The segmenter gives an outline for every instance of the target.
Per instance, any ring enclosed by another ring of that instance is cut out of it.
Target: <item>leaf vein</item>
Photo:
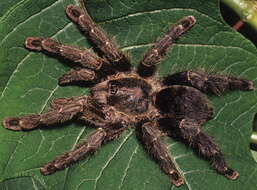
[[[129,160],[126,169],[125,167],[124,173],[121,179],[121,182],[118,188],[120,190],[122,187],[126,177],[127,177],[128,171],[130,167],[132,161],[134,157],[138,150],[139,146],[137,145],[135,149],[132,153]]]
[[[33,15],[32,15],[29,17],[24,21],[15,26],[12,30],[12,31],[9,32],[3,39],[0,44],[0,47],[7,39],[7,37],[8,39],[10,35],[14,32],[21,26],[35,17],[41,14],[42,13],[43,13],[57,4],[63,0],[57,0],[56,2],[49,6],[43,9],[37,13]]]
[[[94,190],[96,190],[97,186],[97,184],[102,175],[104,171],[108,166],[115,156],[116,156],[123,146],[127,141],[132,134],[133,132],[133,130],[131,130],[128,134],[123,140],[120,144],[117,149],[110,158],[105,164],[99,174],[95,180]]]
[[[5,87],[2,92],[0,97],[0,101],[4,96],[4,94],[10,83],[12,79],[15,75],[16,72],[18,72],[19,67],[32,55],[34,54],[31,52],[29,53],[19,62],[11,75],[8,80],[5,86]],[[54,37],[60,34],[60,31],[56,32],[58,33],[53,34],[52,38],[53,37]],[[70,23],[67,23],[69,24],[65,25],[63,29],[65,28],[66,29],[70,26]],[[65,30],[61,30],[64,31],[65,31]]]

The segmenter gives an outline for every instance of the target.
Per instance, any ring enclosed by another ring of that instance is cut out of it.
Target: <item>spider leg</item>
[[[198,90],[194,88],[190,87],[177,85],[173,85],[160,91],[156,96],[156,104],[163,113],[163,116],[168,118],[167,121],[163,120],[163,124],[159,121],[160,128],[166,128],[165,132],[168,131],[168,126],[170,127],[170,131],[177,133],[179,137],[183,138],[191,146],[199,150],[200,154],[207,158],[211,163],[214,168],[221,174],[225,175],[228,179],[236,179],[239,175],[239,173],[228,167],[220,150],[211,137],[201,131],[200,127],[207,121],[213,117],[213,108],[209,103],[207,97]]]
[[[68,5],[66,9],[66,13],[69,18],[76,24],[77,24],[81,31],[86,34],[91,41],[95,44],[104,55],[113,65],[117,70],[122,71],[128,71],[132,68],[130,62],[124,53],[120,50],[115,42],[109,39],[103,30],[94,22],[86,11],[79,8],[74,5]]]
[[[116,122],[116,123],[120,122],[120,119],[119,118],[115,120],[116,117],[112,117],[111,119],[106,116],[106,114],[110,116],[114,112],[105,112],[102,107],[95,102],[95,100],[84,96],[74,96],[76,97],[66,98],[61,98],[53,99],[51,103],[51,108],[54,110],[63,109],[64,106],[72,104],[74,102],[86,101],[86,103],[84,105],[84,110],[77,115],[77,118],[86,122],[95,125],[93,126],[103,127],[107,124],[105,123],[111,120],[112,122],[113,120],[112,124]]]
[[[35,128],[40,125],[50,125],[58,123],[61,123],[70,120],[79,113],[83,112],[87,103],[87,101],[88,97],[84,96],[79,99],[75,99],[75,101],[71,102],[68,104],[61,106],[57,107],[54,107],[58,109],[53,109],[45,113],[39,114],[34,114],[21,117],[20,118],[16,117],[11,117],[5,118],[3,122],[3,126],[8,129],[13,130],[19,131],[22,130],[29,130]]]
[[[177,39],[185,32],[189,30],[195,23],[196,21],[194,17],[192,16],[187,16],[178,21],[175,25],[171,26],[165,34],[164,36],[157,40],[154,44],[145,54],[139,65],[138,70],[139,75],[143,77],[148,77],[153,76],[156,70],[156,66],[165,56],[168,49],[174,42]]]
[[[167,77],[163,79],[163,84],[168,86],[173,85],[185,85],[193,87],[206,93],[212,93],[216,95],[221,95],[224,91],[229,90],[240,90],[244,91],[249,90],[254,90],[254,86],[253,81],[249,80],[241,79],[240,78],[215,74],[217,75],[210,75],[201,71],[185,71],[177,73],[176,73]]]
[[[142,143],[143,143],[146,149],[157,161],[160,166],[160,167],[165,174],[167,174],[173,184],[177,186],[182,186],[180,185],[184,184],[184,180],[180,173],[178,171],[173,163],[166,147],[161,140],[162,133],[158,128],[154,122],[145,122],[140,129],[139,137],[142,139]]]
[[[102,68],[102,66],[108,63],[89,50],[85,49],[81,49],[67,45],[62,44],[50,38],[34,37],[28,37],[25,41],[25,47],[28,49],[37,51],[41,51],[47,53],[54,54],[52,55],[57,55],[73,62],[74,62],[78,63],[87,68],[94,70],[98,70]]]
[[[87,139],[79,144],[72,150],[59,156],[58,156],[52,161],[44,165],[40,170],[43,175],[49,175],[54,173],[59,170],[62,170],[68,167],[72,164],[89,156],[96,152],[101,146],[104,143],[114,139],[120,135],[126,128],[117,124],[118,125],[108,126],[104,126],[106,127],[96,129],[93,133],[91,133]]]
[[[78,69],[80,70],[71,69],[71,70],[63,75],[59,78],[59,84],[61,85],[68,84],[73,82],[82,81],[94,81],[96,79],[96,75],[94,71],[87,69]]]
[[[83,96],[73,96],[75,97],[63,98],[56,98],[52,100],[50,104],[51,108],[51,109],[55,110],[60,109],[66,105],[68,105],[72,103],[72,102],[76,102],[86,100],[87,97]]]
[[[201,130],[197,122],[191,119],[182,119],[179,124],[180,134],[184,140],[185,139],[188,142],[190,146],[198,150],[201,155],[209,160],[210,160],[212,167],[219,173],[223,175],[229,179],[234,180],[238,178],[240,174],[236,171],[228,167],[226,163],[223,155],[218,147],[214,142],[213,138],[208,135],[202,131]]]

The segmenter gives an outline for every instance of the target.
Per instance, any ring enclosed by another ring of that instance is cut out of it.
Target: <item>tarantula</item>
[[[194,71],[190,70],[181,72],[162,78],[156,77],[157,64],[161,62],[169,48],[177,38],[187,31],[195,24],[196,20],[193,16],[186,16],[168,29],[164,36],[160,37],[146,53],[136,69],[132,68],[129,59],[92,19],[86,11],[73,5],[69,5],[66,9],[66,14],[100,51],[102,56],[98,56],[89,50],[76,48],[68,45],[64,45],[50,38],[36,37],[28,37],[25,41],[25,47],[30,50],[38,51],[59,56],[76,63],[75,67],[59,79],[59,84],[64,85],[80,81],[92,81],[91,95],[56,99],[51,102],[51,109],[47,112],[40,114],[34,114],[22,117],[7,117],[3,122],[4,127],[11,130],[29,130],[42,125],[51,125],[64,122],[73,119],[83,120],[97,128],[87,139],[79,144],[72,150],[57,157],[52,161],[44,165],[40,170],[43,175],[48,175],[64,169],[74,163],[94,153],[103,144],[116,138],[131,125],[136,126],[137,135],[147,151],[157,162],[162,170],[174,185],[179,186],[185,182],[182,175],[176,168],[166,147],[161,140],[162,135],[178,136],[192,147],[198,150],[200,154],[208,160],[216,171],[229,179],[234,180],[240,176],[238,172],[228,167],[220,150],[212,138],[201,130],[201,126],[213,117],[214,112],[212,107],[204,93],[211,93],[215,95],[220,95],[227,90],[254,90],[253,81],[217,74],[208,74],[198,70]]]

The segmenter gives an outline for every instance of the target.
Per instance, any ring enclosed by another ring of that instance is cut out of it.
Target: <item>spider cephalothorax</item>
[[[163,37],[159,38],[150,49],[146,52],[137,69],[132,68],[128,57],[106,35],[93,21],[88,14],[81,9],[73,5],[69,5],[66,9],[67,15],[93,43],[101,53],[101,57],[86,49],[82,49],[62,44],[50,38],[36,37],[30,37],[25,40],[25,47],[30,50],[38,51],[59,56],[78,64],[59,79],[59,84],[63,85],[80,81],[92,81],[91,94],[87,96],[54,99],[51,104],[51,108],[48,112],[30,115],[18,118],[14,117],[6,118],[3,122],[4,127],[11,130],[26,130],[35,128],[41,125],[52,125],[74,119],[82,120],[98,128],[87,139],[79,144],[71,151],[57,157],[52,161],[44,165],[40,170],[43,175],[48,175],[60,170],[64,169],[73,163],[95,152],[103,144],[117,137],[126,129],[131,126],[136,126],[138,137],[147,150],[159,164],[161,169],[166,173],[173,184],[180,187],[184,182],[184,178],[174,165],[166,147],[161,140],[161,135],[178,136],[191,146],[197,149],[200,154],[208,160],[217,172],[233,180],[239,176],[238,172],[228,167],[220,150],[211,137],[201,130],[201,126],[213,117],[213,108],[203,93],[209,93],[220,95],[227,90],[254,90],[253,81],[217,74],[213,75],[207,74],[200,70],[179,72],[161,79],[156,74],[156,66],[165,56],[168,49],[176,39],[193,26],[196,20],[193,16],[186,16],[170,27]]]

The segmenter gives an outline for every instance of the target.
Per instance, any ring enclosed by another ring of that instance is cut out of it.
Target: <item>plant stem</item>
[[[257,132],[253,132],[251,136],[250,143],[252,143],[256,145],[257,145]]]
[[[229,7],[234,10],[243,21],[249,24],[253,27],[256,32],[257,30],[257,0],[220,0],[223,2]]]
[[[245,23],[241,20],[239,20],[235,25],[234,23],[233,27],[235,30],[239,30],[244,24]]]

